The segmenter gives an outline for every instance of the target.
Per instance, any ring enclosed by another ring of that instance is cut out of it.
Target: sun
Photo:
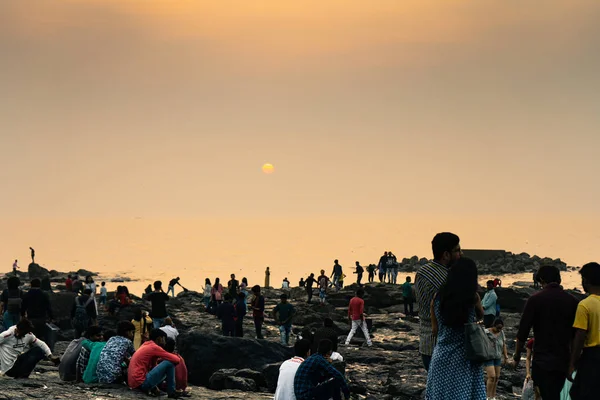
[[[263,173],[268,174],[272,174],[274,171],[275,170],[273,165],[269,163],[267,163],[263,165],[262,168]]]

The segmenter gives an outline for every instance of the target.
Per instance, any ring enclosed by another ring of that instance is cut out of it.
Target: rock
[[[263,374],[260,372],[255,371],[250,369],[243,369],[236,372],[234,376],[244,378],[250,379],[254,381],[257,387],[267,387],[267,383],[265,378]]]
[[[92,276],[93,277],[98,275],[99,274],[83,269],[79,269],[74,273],[71,274],[76,274],[80,277]]]
[[[50,275],[50,274],[49,270],[41,266],[36,263],[30,263],[28,267],[28,271],[29,279],[39,278],[40,279]]]
[[[267,364],[262,370],[262,374],[265,380],[267,389],[272,393],[274,393],[276,389],[279,374],[279,370],[283,362],[283,361],[275,363]]]
[[[226,368],[261,370],[267,364],[287,360],[293,356],[293,348],[284,347],[280,344],[264,340],[259,340],[247,338],[234,338],[214,335],[192,330],[190,332],[181,334],[178,339],[178,346],[180,354],[186,361],[191,383],[203,385],[207,385],[209,379],[215,371]]]

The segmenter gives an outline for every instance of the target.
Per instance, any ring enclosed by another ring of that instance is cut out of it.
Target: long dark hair
[[[478,287],[478,277],[477,268],[475,262],[468,258],[461,258],[451,267],[446,284],[440,290],[439,294],[441,303],[440,308],[442,319],[442,323],[447,326],[456,327],[462,327],[465,323],[469,322],[469,315],[475,304]]]
[[[214,286],[213,286],[215,290],[218,290],[219,288],[220,283],[220,279],[218,278],[216,278],[215,281]]]

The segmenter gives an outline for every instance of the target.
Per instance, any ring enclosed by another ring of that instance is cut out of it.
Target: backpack
[[[7,294],[7,298],[8,296],[6,311],[12,314],[19,314],[21,311],[22,301],[22,292],[23,291],[19,290],[17,295],[15,296],[11,296],[10,291]]]
[[[85,331],[88,327],[90,320],[86,308],[90,303],[93,299],[90,295],[90,297],[85,304],[81,304],[81,298],[75,298],[76,306],[75,314],[72,321],[73,328],[79,331]]]

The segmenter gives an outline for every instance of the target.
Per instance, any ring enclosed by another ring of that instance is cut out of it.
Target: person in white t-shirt
[[[311,344],[309,340],[305,339],[301,339],[296,342],[294,348],[296,356],[291,359],[284,362],[280,367],[278,380],[274,400],[296,400],[294,389],[294,379],[297,371],[301,363],[311,355]]]
[[[166,333],[168,338],[170,338],[176,341],[177,337],[179,334],[178,330],[176,329],[172,320],[170,317],[167,317],[164,322],[165,326],[161,327],[160,329]]]

